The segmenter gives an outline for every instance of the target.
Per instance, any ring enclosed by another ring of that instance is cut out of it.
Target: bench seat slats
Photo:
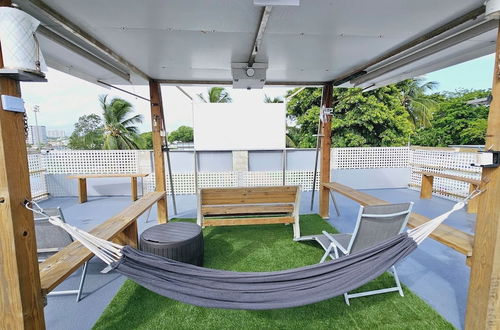
[[[464,232],[442,223],[430,236],[432,238],[443,244],[444,244],[469,257],[472,255],[473,245],[473,235]],[[338,183],[332,182],[323,184],[323,186],[339,193],[351,199],[364,206],[373,205],[388,204],[388,202]],[[423,215],[412,213],[408,222],[408,227],[413,228],[431,220]]]
[[[202,206],[201,213],[206,216],[220,215],[224,215],[251,214],[262,214],[285,213],[292,213],[294,209],[294,206],[290,204],[278,204],[276,205],[241,205],[219,206]]]
[[[39,265],[42,291],[46,293],[51,291],[65,279],[74,272],[86,261],[90,259],[93,255],[90,251],[78,242],[73,242],[55,254],[48,258]],[[125,230],[135,222],[137,218],[150,208],[153,204],[166,196],[164,192],[150,192],[116,215],[91,230],[90,233],[105,240],[112,240],[116,238]]]
[[[295,220],[294,217],[289,216],[287,217],[266,217],[244,218],[232,218],[216,219],[206,218],[203,222],[203,226],[220,226],[243,225],[249,225],[272,224],[289,224],[294,223]]]
[[[201,227],[210,226],[255,225],[268,224],[293,224],[294,238],[300,238],[299,215],[298,209],[300,204],[300,186],[260,186],[262,187],[226,188],[202,188],[199,193],[197,222]]]

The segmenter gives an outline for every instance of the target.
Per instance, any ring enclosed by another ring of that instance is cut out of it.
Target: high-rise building
[[[27,143],[32,145],[36,145],[43,144],[47,143],[47,133],[46,126],[28,126],[28,132]]]
[[[48,130],[47,133],[47,137],[52,138],[62,138],[66,137],[66,132],[63,130]]]

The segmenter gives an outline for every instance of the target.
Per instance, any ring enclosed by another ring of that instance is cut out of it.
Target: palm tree
[[[103,110],[104,126],[104,140],[103,149],[139,149],[138,142],[138,128],[134,124],[142,123],[143,115],[135,115],[130,117],[134,110],[132,105],[128,102],[119,98],[113,98],[108,103],[108,95],[101,95],[98,99]]]
[[[265,95],[264,99],[264,103],[284,103],[283,97],[277,96],[273,98],[267,95]]]
[[[430,121],[432,118],[432,114],[437,107],[437,102],[425,93],[435,89],[438,85],[438,83],[434,81],[425,82],[425,79],[421,78],[416,78],[403,81],[395,85],[401,90],[401,103],[408,112],[413,123],[417,127],[426,127],[430,126]]]
[[[225,88],[221,87],[213,87],[208,89],[208,98],[207,98],[201,93],[197,94],[200,100],[206,103],[230,103],[232,102],[232,98],[230,97],[229,93]]]

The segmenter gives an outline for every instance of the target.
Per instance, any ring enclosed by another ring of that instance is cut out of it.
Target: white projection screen
[[[249,105],[234,103],[196,103],[194,106],[194,146],[196,150],[271,150],[284,149],[286,141],[285,137],[286,131],[286,126],[285,107],[284,103],[274,103],[253,105]]]

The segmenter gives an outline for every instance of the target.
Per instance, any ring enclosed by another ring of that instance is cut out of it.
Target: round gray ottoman
[[[201,266],[203,265],[204,245],[203,236],[201,227],[194,223],[182,222],[171,222],[154,226],[144,231],[140,237],[140,250],[148,252],[182,262]]]

